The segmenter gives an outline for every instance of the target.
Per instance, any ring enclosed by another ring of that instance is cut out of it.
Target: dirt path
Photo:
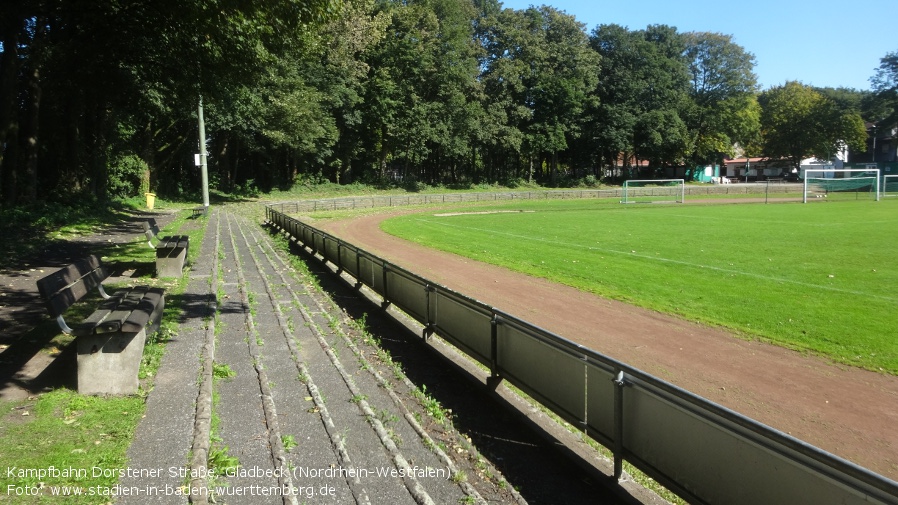
[[[894,480],[898,478],[898,378],[845,366],[764,343],[738,339],[726,332],[592,295],[578,290],[444,252],[432,250],[381,232],[379,223],[396,212],[318,224],[322,229],[414,272],[635,367]]]

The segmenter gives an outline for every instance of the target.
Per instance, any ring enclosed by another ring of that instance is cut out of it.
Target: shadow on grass
[[[60,333],[57,323],[49,320],[40,324],[0,352],[0,389],[15,387],[25,391],[30,394],[35,394],[62,386],[77,390],[76,353],[72,338]],[[44,353],[44,359],[34,360],[39,353]]]

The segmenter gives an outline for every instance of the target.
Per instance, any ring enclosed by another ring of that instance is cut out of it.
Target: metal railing
[[[836,504],[863,503],[898,504],[898,483],[606,356],[551,333],[504,312],[428,280],[272,208],[265,210],[268,222],[365,285],[423,325],[426,334],[435,333],[490,369],[492,375],[509,381],[563,419],[582,429],[590,437],[613,451],[616,477],[620,477],[624,459],[691,503],[720,504]]]
[[[426,194],[413,194],[366,196],[314,199],[268,204],[278,208],[281,212],[292,213],[359,209],[451,203],[468,203],[517,200],[539,200],[593,198],[622,198],[622,189],[573,189],[569,190],[551,190]],[[759,196],[774,194],[795,193],[800,194],[803,185],[790,183],[771,185],[764,183],[746,183],[742,184],[709,185],[686,185],[685,195],[697,197],[709,195],[744,195],[755,194]],[[642,191],[650,192],[650,188]]]

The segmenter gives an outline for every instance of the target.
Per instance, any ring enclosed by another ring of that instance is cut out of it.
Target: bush
[[[243,184],[236,184],[232,193],[236,196],[246,198],[256,198],[260,196],[262,192],[261,191],[256,184],[254,179],[249,179]]]
[[[112,198],[127,198],[135,196],[142,196],[143,193],[149,192],[149,166],[138,156],[134,154],[126,154],[118,157],[114,159],[109,168],[108,191],[108,196]]]

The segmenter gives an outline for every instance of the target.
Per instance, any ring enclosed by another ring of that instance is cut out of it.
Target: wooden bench
[[[207,208],[204,206],[197,206],[192,209],[193,214],[191,216],[195,218],[201,216],[205,216],[207,212]]]
[[[104,289],[102,283],[109,275],[109,271],[96,256],[91,255],[59,270],[37,281],[37,286],[51,316],[55,317],[62,332],[76,336],[78,391],[83,394],[132,394],[138,391],[138,373],[142,357],[146,336],[157,329],[165,305],[163,289],[143,286],[122,289],[109,296]],[[64,320],[63,313],[71,306],[93,291],[98,290],[102,300],[94,312],[81,322],[70,326]]]
[[[155,220],[151,218],[143,223],[148,245],[156,250],[156,273],[158,277],[180,277],[183,272],[183,268],[189,246],[189,237],[185,235],[176,235],[159,237],[160,232]],[[152,243],[155,239],[157,244]]]

